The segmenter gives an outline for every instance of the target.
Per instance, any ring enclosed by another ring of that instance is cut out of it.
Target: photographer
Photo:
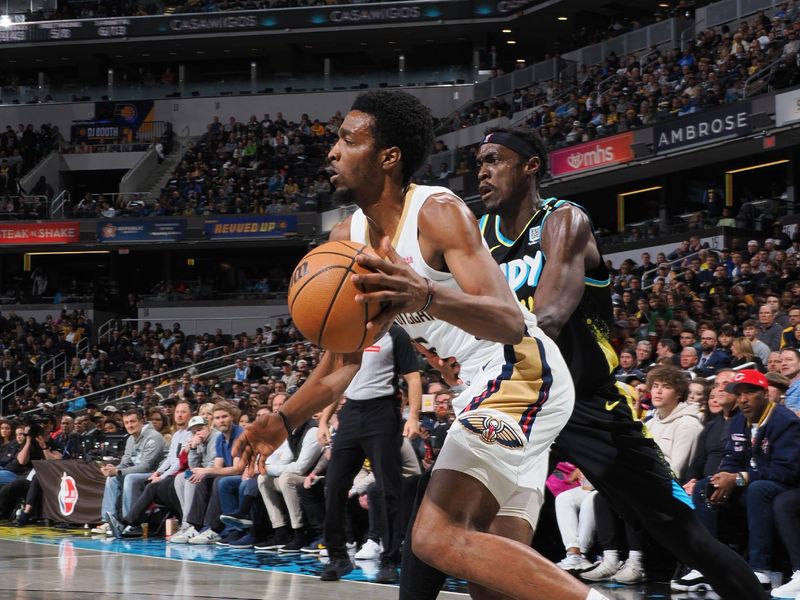
[[[36,422],[28,426],[19,425],[16,430],[16,442],[18,450],[15,457],[0,472],[0,487],[10,483],[20,477],[24,477],[31,469],[31,460],[43,460],[46,443],[41,425]]]

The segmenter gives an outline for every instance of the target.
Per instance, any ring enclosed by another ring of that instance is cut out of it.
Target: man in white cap
[[[736,501],[746,508],[748,536],[748,562],[765,589],[770,587],[769,571],[773,568],[772,557],[774,523],[772,505],[777,495],[797,487],[800,480],[800,419],[784,406],[770,402],[767,393],[769,382],[763,374],[756,370],[740,370],[725,388],[726,392],[735,394],[740,413],[732,418],[730,425],[730,435],[722,462],[717,473],[711,477],[705,503],[696,505],[697,516],[712,532],[717,530],[719,513],[714,507]],[[670,584],[674,591],[698,591],[711,589],[701,572],[694,570]]]

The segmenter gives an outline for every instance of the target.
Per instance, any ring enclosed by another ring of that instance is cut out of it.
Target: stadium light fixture
[[[502,29],[502,33],[507,34],[509,34],[513,32],[511,31],[513,30],[505,28],[507,29]]]
[[[651,186],[653,187],[643,188],[617,194],[617,228],[618,232],[624,231],[625,223],[625,200],[627,197],[640,194],[659,190],[663,188],[663,186]]]
[[[731,170],[725,171],[725,205],[729,207],[733,206],[733,176],[740,173],[779,165],[789,163],[790,159],[784,159],[780,160],[758,164]]]
[[[10,18],[8,14],[3,14],[0,18],[0,26],[5,27],[10,27],[12,23]]]
[[[507,40],[506,43],[510,45],[512,45],[516,44],[516,41],[514,40]]]
[[[568,19],[568,17],[564,16],[560,16],[556,18],[558,19],[556,20],[561,21],[567,21]]]

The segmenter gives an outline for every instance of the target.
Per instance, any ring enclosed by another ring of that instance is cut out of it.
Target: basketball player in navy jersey
[[[452,402],[458,414],[441,450],[415,522],[413,550],[420,558],[441,571],[469,581],[475,590],[490,590],[518,600],[602,600],[604,596],[582,584],[525,545],[490,532],[497,514],[514,513],[532,532],[533,508],[538,511],[539,471],[545,472],[549,447],[571,413],[574,391],[567,368],[554,342],[540,331],[531,312],[521,310],[482,240],[477,224],[465,204],[446,189],[410,185],[411,175],[422,166],[433,143],[432,122],[428,109],[412,96],[403,92],[376,91],[359,95],[340,128],[339,139],[329,154],[337,194],[354,202],[360,208],[332,231],[333,240],[350,239],[370,245],[384,257],[363,253],[356,260],[375,272],[352,276],[354,283],[366,284],[368,291],[355,296],[358,302],[381,301],[389,305],[367,328],[380,332],[395,320],[420,344],[449,356],[462,355],[461,376],[468,388]],[[263,471],[265,458],[286,438],[289,431],[326,406],[338,400],[358,369],[361,355],[336,355],[328,351],[307,381],[276,415],[266,416],[248,427],[235,448],[237,453]]]
[[[616,386],[613,374],[618,358],[608,342],[612,318],[610,279],[585,210],[569,201],[540,198],[539,183],[546,170],[546,150],[538,134],[529,129],[494,128],[488,131],[478,152],[479,193],[488,213],[480,219],[480,227],[491,253],[521,304],[535,313],[540,327],[557,343],[569,367],[577,393],[573,415],[556,440],[553,451],[558,457],[575,464],[625,518],[642,525],[657,541],[681,561],[699,570],[720,595],[730,600],[762,598],[763,591],[755,575],[740,556],[718,541],[695,519],[691,500],[675,479],[653,440],[644,436],[641,423],[635,421],[623,390]],[[425,568],[408,552],[404,552],[401,582],[401,600],[424,600],[435,598],[445,578]],[[441,367],[452,382],[458,371],[448,367],[458,356],[446,360],[428,355],[432,365]],[[530,544],[531,538],[522,540],[512,522],[505,529],[515,539]]]

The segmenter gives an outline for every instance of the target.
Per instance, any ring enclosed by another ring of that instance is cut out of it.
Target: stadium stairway
[[[152,185],[142,187],[148,191],[150,200],[158,200],[162,190],[171,178],[173,169],[177,166],[183,157],[185,148],[190,144],[194,144],[199,140],[201,135],[182,138],[177,146],[170,155],[166,156],[164,161],[153,171],[152,175],[149,179]]]

